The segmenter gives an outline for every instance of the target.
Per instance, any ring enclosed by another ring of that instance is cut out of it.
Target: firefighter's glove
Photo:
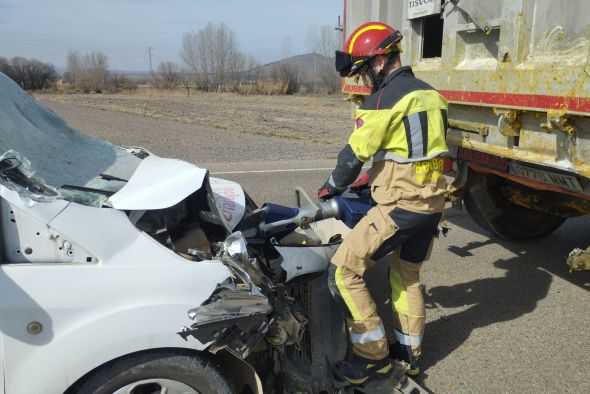
[[[350,188],[356,190],[360,190],[366,188],[369,184],[370,175],[368,171],[367,171],[356,181],[352,184],[351,183]]]
[[[318,191],[318,199],[321,201],[325,201],[332,198],[333,197],[342,193],[343,192],[339,190],[330,185],[327,181]]]

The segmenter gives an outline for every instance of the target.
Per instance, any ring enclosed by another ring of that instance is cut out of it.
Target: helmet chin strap
[[[381,75],[381,70],[380,72],[376,74],[374,70],[372,65],[369,65],[368,70],[368,74],[371,80],[373,92],[376,92],[379,88],[382,82],[383,82],[383,78]]]
[[[369,64],[368,71],[369,76],[373,85],[373,92],[376,92],[380,87],[384,81],[386,77],[386,72],[394,61],[395,56],[388,56],[386,62],[381,70],[376,74],[374,70],[372,64]]]

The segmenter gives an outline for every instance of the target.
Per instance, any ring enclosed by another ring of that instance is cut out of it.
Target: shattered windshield
[[[0,183],[30,197],[34,200],[44,200],[52,198],[61,198],[86,205],[101,206],[106,199],[123,187],[135,171],[141,160],[126,150],[90,135],[71,128],[55,113],[39,103],[5,75],[0,72]]]

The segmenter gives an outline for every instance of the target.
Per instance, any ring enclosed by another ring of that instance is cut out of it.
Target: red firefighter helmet
[[[336,69],[342,77],[351,76],[356,74],[369,64],[367,62],[375,56],[387,54],[393,52],[399,52],[398,44],[402,38],[402,34],[397,30],[386,24],[379,22],[368,22],[357,27],[349,36],[344,46],[343,51],[336,51]]]

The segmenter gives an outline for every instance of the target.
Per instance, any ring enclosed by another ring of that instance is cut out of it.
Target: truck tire
[[[491,232],[504,239],[511,241],[522,241],[531,240],[543,237],[551,233],[564,223],[566,219],[548,213],[527,208],[511,202],[502,192],[502,187],[511,181],[496,175],[470,172],[472,185],[463,198],[466,210],[475,223],[484,229]]]
[[[229,394],[234,392],[227,380],[222,374],[218,366],[211,360],[191,354],[181,354],[170,351],[148,351],[127,356],[101,367],[82,381],[70,392],[82,394],[174,394],[196,393],[205,394],[214,394],[218,393]]]

